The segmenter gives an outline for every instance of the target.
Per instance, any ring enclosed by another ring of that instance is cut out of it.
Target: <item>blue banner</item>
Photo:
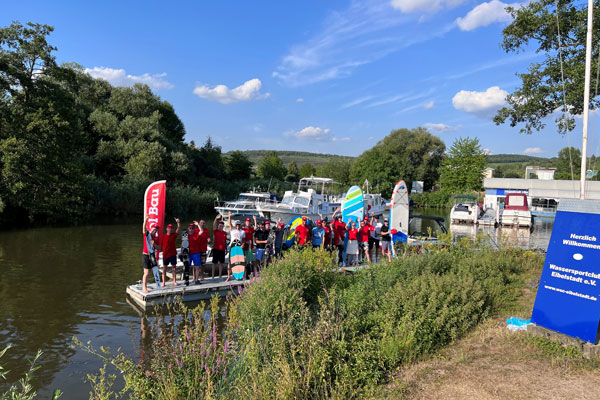
[[[591,200],[561,200],[558,209],[536,298],[532,315],[532,322],[544,327],[596,344],[600,317],[600,202]]]

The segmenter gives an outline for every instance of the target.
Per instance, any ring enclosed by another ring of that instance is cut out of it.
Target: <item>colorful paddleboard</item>
[[[298,217],[294,217],[284,228],[288,230],[288,234],[284,239],[285,248],[289,248],[293,246],[295,241],[295,231],[298,226],[302,224],[302,217],[300,216],[296,216]],[[308,223],[309,227],[312,225],[310,220],[309,218]]]
[[[240,280],[244,280],[245,270],[245,258],[243,250],[241,246],[235,246],[230,249],[230,253],[229,255],[230,261],[232,268],[232,273],[235,279]]]
[[[358,227],[358,221],[362,220],[364,216],[364,199],[362,190],[357,186],[352,186],[348,191],[345,197],[344,202],[342,206],[342,217],[343,221],[347,224],[351,221],[357,222]]]
[[[406,242],[408,237],[409,223],[409,200],[407,187],[404,181],[400,179],[397,183],[392,194],[390,210],[390,231],[396,230],[394,234],[392,234],[392,253],[395,257],[394,242]]]

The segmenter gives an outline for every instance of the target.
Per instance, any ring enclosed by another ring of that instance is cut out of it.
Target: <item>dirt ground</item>
[[[511,332],[506,327],[506,318],[513,316],[526,318],[530,316],[536,288],[524,288],[516,310],[488,320],[464,338],[426,359],[405,367],[391,376],[388,384],[381,388],[375,397],[379,399],[593,399],[600,399],[600,360],[586,360],[574,348],[566,348],[545,339],[531,337],[524,332]]]

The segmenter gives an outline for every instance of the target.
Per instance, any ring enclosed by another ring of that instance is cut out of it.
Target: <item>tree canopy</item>
[[[486,156],[482,149],[477,138],[472,139],[467,137],[465,138],[459,138],[455,140],[441,166],[440,179],[440,183],[443,189],[452,191],[475,190],[479,190],[482,188],[483,172],[486,166]]]
[[[276,151],[272,151],[267,153],[260,163],[258,167],[258,176],[269,179],[270,178],[274,178],[279,180],[283,180],[286,175],[287,170],[282,161],[279,157]]]
[[[581,153],[579,149],[572,147],[565,147],[558,152],[558,159],[556,163],[555,179],[564,180],[580,179],[580,175]]]
[[[417,180],[424,181],[425,190],[429,190],[437,180],[439,175],[438,169],[444,156],[445,145],[441,139],[430,134],[426,129],[420,127],[413,129],[402,129],[394,130],[372,148],[364,152],[357,158],[352,167],[351,178],[354,183],[361,183],[368,179],[372,186],[378,186],[384,196],[389,197],[394,186],[399,179],[404,179],[410,186],[410,182]]]
[[[568,0],[534,0],[518,8],[512,7],[507,8],[515,20],[503,30],[503,41],[500,46],[507,52],[517,52],[529,50],[532,44],[537,52],[544,55],[544,61],[531,63],[527,72],[517,74],[521,80],[521,86],[507,97],[508,106],[501,108],[494,120],[498,124],[508,121],[512,127],[524,124],[520,132],[528,133],[545,128],[545,118],[560,109],[562,113],[555,119],[560,133],[565,133],[575,128],[573,116],[583,112],[584,94],[585,51],[587,16],[587,3]],[[590,91],[590,108],[596,108],[600,103],[596,96],[598,84],[598,64],[593,67]],[[596,12],[594,27],[594,38],[596,42],[600,36],[600,16]],[[592,59],[598,60],[599,47],[594,45]]]
[[[313,165],[309,163],[305,163],[300,167],[299,174],[300,178],[308,177],[312,176],[316,173],[316,169]]]
[[[299,180],[299,170],[297,165],[295,161],[290,161],[287,167],[287,171],[286,173],[285,180],[289,182],[295,182]]]

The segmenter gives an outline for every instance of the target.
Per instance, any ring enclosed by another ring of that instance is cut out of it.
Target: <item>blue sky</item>
[[[5,2],[0,17],[1,26],[7,26],[13,21],[46,23],[56,28],[49,41],[58,47],[58,62],[74,61],[84,66],[91,74],[108,80],[115,85],[130,85],[136,82],[147,82],[159,96],[172,103],[186,127],[186,140],[202,144],[209,135],[226,151],[253,149],[299,150],[358,156],[394,129],[424,126],[450,146],[457,137],[478,137],[483,147],[493,154],[517,153],[551,157],[566,145],[581,146],[580,127],[570,137],[558,135],[552,118],[544,131],[526,136],[508,125],[496,126],[491,120],[495,110],[502,106],[505,96],[519,84],[516,72],[525,72],[529,63],[542,59],[532,51],[506,55],[499,46],[502,30],[509,20],[501,1],[482,2],[463,0],[395,0],[367,1],[330,0],[326,1],[232,2],[194,2],[123,1],[119,2],[47,1]],[[593,131],[598,121],[591,119],[590,151],[597,154],[600,141]]]

